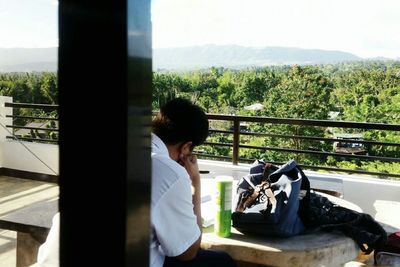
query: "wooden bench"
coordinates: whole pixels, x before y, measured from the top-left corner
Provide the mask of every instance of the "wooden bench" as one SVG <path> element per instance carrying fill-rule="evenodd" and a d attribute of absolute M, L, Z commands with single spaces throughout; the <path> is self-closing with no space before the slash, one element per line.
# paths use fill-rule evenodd
<path fill-rule="evenodd" d="M 44 243 L 51 227 L 53 217 L 58 211 L 58 200 L 48 201 L 35 203 L 23 208 L 17 210 L 4 216 L 0 217 L 0 228 L 17 232 L 16 267 L 26 267 L 34 264 L 37 260 L 37 254 L 40 245 Z"/>

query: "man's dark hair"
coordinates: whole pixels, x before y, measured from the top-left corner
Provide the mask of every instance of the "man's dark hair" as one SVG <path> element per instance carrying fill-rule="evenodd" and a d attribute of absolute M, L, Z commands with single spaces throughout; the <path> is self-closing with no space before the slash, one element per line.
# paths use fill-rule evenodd
<path fill-rule="evenodd" d="M 175 98 L 164 105 L 153 121 L 152 125 L 153 129 L 153 133 L 157 135 L 166 145 L 173 145 L 182 142 L 193 142 L 192 147 L 202 144 L 207 139 L 209 125 L 207 117 L 204 111 L 198 106 L 183 98 Z"/>

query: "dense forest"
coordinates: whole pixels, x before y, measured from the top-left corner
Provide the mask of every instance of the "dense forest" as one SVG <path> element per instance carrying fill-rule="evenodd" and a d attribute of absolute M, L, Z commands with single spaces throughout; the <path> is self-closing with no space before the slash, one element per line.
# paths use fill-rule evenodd
<path fill-rule="evenodd" d="M 13 97 L 13 102 L 20 103 L 43 104 L 58 104 L 58 95 L 57 74 L 54 72 L 33 72 L 31 73 L 0 73 L 0 95 Z M 57 128 L 56 121 L 46 119 L 47 118 L 57 118 L 59 113 L 55 110 L 51 111 L 46 111 L 42 109 L 22 108 L 13 108 L 13 115 L 22 116 L 19 118 L 14 118 L 13 123 L 14 125 L 38 127 L 39 124 L 43 127 L 52 129 Z M 58 131 L 53 131 L 31 130 L 27 133 L 19 135 L 16 131 L 18 129 L 14 129 L 14 135 L 24 138 L 45 139 L 58 140 Z M 23 118 L 30 116 L 44 119 L 35 119 Z M 27 125 L 32 122 L 36 123 L 36 125 Z"/>
<path fill-rule="evenodd" d="M 154 72 L 153 77 L 153 99 L 152 106 L 155 111 L 167 101 L 176 97 L 185 97 L 204 108 L 208 113 L 287 118 L 292 118 L 400 124 L 400 61 L 361 61 L 358 62 L 317 65 L 272 66 L 237 70 L 221 68 L 212 68 L 194 71 L 180 72 Z M 52 72 L 38 72 L 36 73 L 0 73 L 0 95 L 13 96 L 14 102 L 46 104 L 58 104 L 57 74 Z M 379 172 L 400 173 L 400 162 L 363 161 L 358 159 L 346 159 L 339 157 L 302 154 L 246 148 L 240 148 L 239 158 L 251 160 L 263 158 L 269 161 L 282 162 L 295 157 L 300 163 L 308 165 L 322 165 L 352 169 L 360 169 Z M 243 125 L 245 131 L 261 133 L 309 136 L 317 136 L 331 138 L 340 133 L 353 133 L 361 135 L 363 139 L 400 144 L 400 132 L 352 129 L 332 129 L 320 127 L 273 124 L 248 123 Z M 250 137 L 242 134 L 240 142 L 245 145 L 263 147 L 277 147 L 332 152 L 334 148 L 331 142 L 272 137 Z M 366 148 L 368 155 L 400 158 L 400 146 L 368 145 Z M 209 146 L 205 145 L 199 148 L 200 153 L 224 156 L 232 156 L 232 148 L 227 146 Z M 212 133 L 207 141 L 217 143 L 232 143 L 232 134 Z M 232 125 L 227 122 L 211 121 L 211 129 L 232 130 Z M 254 104 L 262 104 L 262 108 L 253 110 L 249 108 Z M 29 115 L 30 110 L 21 109 L 19 115 Z M 56 114 L 46 114 L 42 113 L 33 115 L 56 116 Z"/>
<path fill-rule="evenodd" d="M 200 105 L 209 113 L 286 118 L 293 118 L 327 120 L 331 119 L 347 121 L 400 124 L 400 61 L 364 61 L 360 62 L 318 65 L 292 66 L 274 66 L 241 70 L 214 68 L 198 71 L 175 73 L 170 72 L 154 73 L 153 80 L 153 109 L 156 110 L 168 100 L 177 97 L 185 97 Z M 248 159 L 263 158 L 270 161 L 283 162 L 295 157 L 301 164 L 334 166 L 349 169 L 359 169 L 378 172 L 400 173 L 400 162 L 363 161 L 358 159 L 346 159 L 341 157 L 299 154 L 256 149 L 240 148 L 239 158 Z M 329 129 L 320 127 L 270 124 L 248 123 L 245 130 L 261 133 L 309 136 L 317 136 L 331 138 L 342 133 L 351 133 L 360 135 L 365 140 L 400 144 L 400 132 L 352 129 Z M 294 148 L 304 150 L 334 152 L 333 142 L 327 142 L 271 137 L 250 137 L 242 136 L 240 141 L 241 145 L 264 147 Z M 367 145 L 366 150 L 367 155 L 387 157 L 400 157 L 400 146 Z M 203 146 L 200 150 L 206 154 L 225 156 L 232 156 L 232 148 L 224 146 Z M 211 135 L 208 141 L 215 143 L 232 143 L 232 135 L 220 133 Z M 211 122 L 211 128 L 222 130 L 231 129 L 232 126 L 226 123 Z M 263 109 L 249 110 L 250 106 L 257 103 L 262 104 Z"/>
<path fill-rule="evenodd" d="M 48 104 L 58 104 L 58 96 L 57 75 L 53 72 L 34 72 L 32 73 L 0 73 L 0 95 L 13 97 L 14 102 L 23 103 Z"/>

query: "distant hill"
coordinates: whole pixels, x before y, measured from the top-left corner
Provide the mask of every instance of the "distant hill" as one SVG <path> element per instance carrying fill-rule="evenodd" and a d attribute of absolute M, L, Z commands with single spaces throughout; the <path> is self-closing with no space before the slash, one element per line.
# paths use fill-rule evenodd
<path fill-rule="evenodd" d="M 217 67 L 227 67 L 240 68 L 252 66 L 280 65 L 299 64 L 313 64 L 334 63 L 346 61 L 351 61 L 362 60 L 362 58 L 350 53 L 341 51 L 314 49 L 307 49 L 288 47 L 265 47 L 261 48 L 237 46 L 237 45 L 206 45 L 199 46 L 176 48 L 161 48 L 153 50 L 153 69 L 183 69 L 202 68 L 214 66 Z"/>
<path fill-rule="evenodd" d="M 174 48 L 162 48 L 153 50 L 153 70 L 186 70 L 213 67 L 244 68 L 254 66 L 305 64 L 317 64 L 334 63 L 348 61 L 368 60 L 347 52 L 330 50 L 312 49 L 307 49 L 288 47 L 265 47 L 261 48 L 232 45 L 206 45 L 200 46 Z M 0 72 L 57 71 L 58 48 L 56 46 L 49 48 L 0 48 Z M 386 60 L 386 58 L 378 57 L 372 60 Z"/>
<path fill-rule="evenodd" d="M 51 48 L 0 48 L 0 72 L 15 72 L 22 71 L 20 72 L 39 71 L 57 71 L 58 47 L 53 47 Z"/>

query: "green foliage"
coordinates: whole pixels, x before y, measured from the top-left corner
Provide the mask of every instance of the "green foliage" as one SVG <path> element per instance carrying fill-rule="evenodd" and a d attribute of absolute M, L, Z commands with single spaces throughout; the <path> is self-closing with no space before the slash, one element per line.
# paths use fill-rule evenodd
<path fill-rule="evenodd" d="M 274 72 L 273 72 L 267 70 L 262 72 L 257 72 L 251 71 L 243 74 L 243 78 L 235 91 L 235 102 L 241 107 L 242 107 L 256 103 L 263 103 L 265 99 L 269 97 L 269 91 L 273 88 L 279 83 L 279 79 Z"/>
<path fill-rule="evenodd" d="M 273 117 L 297 118 L 318 119 L 327 119 L 328 113 L 331 109 L 329 102 L 330 95 L 333 85 L 331 81 L 317 68 L 310 66 L 302 67 L 295 65 L 292 68 L 282 80 L 279 84 L 270 90 L 265 98 L 265 104 L 266 108 L 262 115 Z"/>
<path fill-rule="evenodd" d="M 338 112 L 337 120 L 400 124 L 400 62 L 396 61 L 381 62 L 377 61 L 364 61 L 359 62 L 306 66 L 276 66 L 239 70 L 217 68 L 181 73 L 154 73 L 153 107 L 157 109 L 159 105 L 172 98 L 179 96 L 188 98 L 201 106 L 209 113 L 215 113 L 284 118 L 319 119 L 323 120 L 330 119 L 330 111 Z M 273 149 L 261 149 L 241 148 L 239 157 L 248 159 L 263 158 L 270 161 L 283 162 L 293 157 L 303 164 L 333 166 L 351 169 L 384 170 L 400 173 L 399 163 L 369 163 L 345 159 L 341 157 L 327 156 L 316 153 L 309 154 L 275 151 L 275 148 L 280 148 L 329 152 L 334 152 L 333 142 L 289 138 L 281 136 L 247 137 L 242 135 L 240 144 L 245 145 L 271 148 Z M 248 123 L 248 131 L 288 136 L 333 137 L 333 133 L 362 133 L 365 140 L 400 143 L 400 132 L 348 129 L 332 129 L 302 125 L 291 125 Z M 368 153 L 375 156 L 400 157 L 400 146 L 389 146 L 367 145 Z M 227 157 L 232 154 L 231 148 L 221 146 L 217 147 L 205 146 L 201 148 L 208 153 Z M 214 134 L 208 138 L 209 142 L 231 143 L 231 136 Z M 245 107 L 259 102 L 265 107 L 261 110 L 246 110 Z M 219 124 L 213 129 L 230 130 L 232 126 Z"/>
<path fill-rule="evenodd" d="M 400 172 L 400 163 L 396 162 L 392 162 L 370 161 L 368 162 L 364 161 L 358 162 L 354 160 L 352 161 L 342 161 L 336 162 L 335 166 L 341 168 L 352 170 L 362 170 L 372 172 L 382 173 L 386 173 L 399 174 Z"/>
<path fill-rule="evenodd" d="M 396 162 L 390 162 L 392 163 L 386 162 L 372 161 L 374 162 L 362 162 L 361 168 L 372 172 L 392 173 L 400 173 L 400 163 Z"/>
<path fill-rule="evenodd" d="M 335 76 L 335 89 L 332 94 L 331 101 L 335 106 L 337 110 L 341 112 L 339 118 L 345 120 L 350 120 L 366 122 L 380 122 L 396 124 L 400 124 L 400 83 L 399 66 L 385 66 L 384 68 L 380 65 L 373 64 L 368 68 L 363 68 L 359 67 L 348 73 L 341 73 Z"/>
<path fill-rule="evenodd" d="M 58 96 L 57 75 L 53 72 L 34 72 L 32 73 L 0 73 L 0 95 L 13 97 L 14 102 L 21 103 L 53 104 L 58 104 Z"/>
<path fill-rule="evenodd" d="M 197 150 L 201 151 L 207 154 L 221 156 L 228 156 L 232 155 L 232 152 L 230 147 L 224 146 L 220 146 L 216 145 L 212 146 L 206 145 L 201 145 Z M 223 134 L 211 134 L 207 140 L 209 142 L 226 144 L 227 143 L 232 143 L 232 141 L 227 135 Z"/>
<path fill-rule="evenodd" d="M 13 98 L 13 102 L 18 103 L 49 104 L 58 104 L 58 93 L 57 74 L 53 72 L 34 72 L 32 73 L 0 73 L 0 95 L 6 96 L 10 96 Z M 57 111 L 48 112 L 38 109 L 22 108 L 16 109 L 15 107 L 12 114 L 22 116 L 47 117 L 56 118 L 57 114 Z M 39 131 L 41 132 L 31 130 L 29 134 L 25 134 L 21 137 L 31 138 L 35 138 L 58 139 L 58 133 L 47 131 Z M 13 121 L 13 125 L 25 125 L 33 121 L 32 119 L 18 118 Z M 45 123 L 48 120 L 37 119 L 35 122 Z M 55 128 L 55 122 L 51 120 L 50 124 L 51 128 Z"/>
<path fill-rule="evenodd" d="M 162 74 L 154 73 L 153 78 L 153 86 L 152 97 L 153 101 L 152 104 L 154 109 L 158 109 L 162 106 L 167 102 L 179 96 L 180 92 L 188 92 L 190 87 L 189 81 L 182 77 L 176 74 Z"/>
<path fill-rule="evenodd" d="M 337 162 L 336 166 L 344 169 L 355 170 L 360 169 L 358 164 L 353 161 L 340 161 L 342 162 Z"/>

